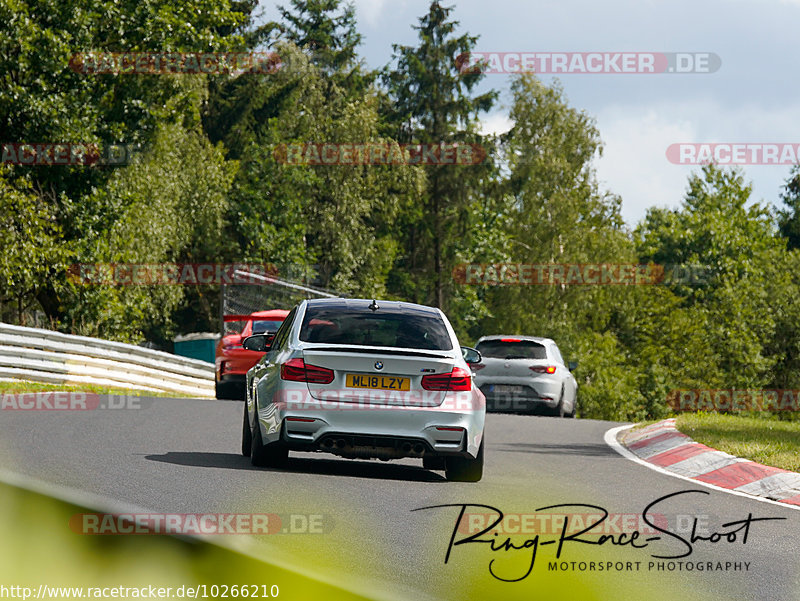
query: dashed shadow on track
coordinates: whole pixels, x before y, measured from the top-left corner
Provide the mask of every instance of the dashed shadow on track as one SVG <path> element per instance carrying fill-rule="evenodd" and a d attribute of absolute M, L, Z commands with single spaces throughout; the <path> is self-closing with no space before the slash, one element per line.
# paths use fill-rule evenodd
<path fill-rule="evenodd" d="M 532 453 L 537 454 L 571 455 L 592 456 L 619 456 L 607 445 L 603 443 L 577 443 L 567 444 L 545 443 L 503 443 L 505 444 L 495 445 L 492 449 L 502 452 Z"/>
<path fill-rule="evenodd" d="M 233 469 L 258 472 L 263 471 L 291 474 L 295 473 L 354 477 L 374 479 L 426 482 L 447 482 L 441 474 L 415 466 L 361 461 L 321 459 L 290 456 L 285 468 L 261 468 L 252 466 L 249 459 L 240 455 L 231 453 L 195 452 L 168 452 L 161 455 L 145 455 L 147 460 L 184 466 L 224 469 Z"/>

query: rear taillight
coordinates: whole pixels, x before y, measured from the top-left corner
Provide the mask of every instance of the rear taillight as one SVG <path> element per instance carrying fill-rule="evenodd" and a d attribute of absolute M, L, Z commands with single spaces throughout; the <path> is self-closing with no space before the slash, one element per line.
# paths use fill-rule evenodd
<path fill-rule="evenodd" d="M 421 385 L 425 390 L 434 391 L 467 391 L 471 390 L 471 375 L 466 371 L 459 367 L 454 367 L 452 371 L 448 373 L 427 375 L 422 377 Z"/>
<path fill-rule="evenodd" d="M 530 366 L 529 369 L 537 373 L 548 374 L 554 374 L 556 371 L 556 366 Z"/>
<path fill-rule="evenodd" d="M 291 381 L 300 381 L 302 382 L 306 381 L 306 367 L 304 362 L 302 359 L 296 358 L 297 359 L 292 359 L 281 365 L 281 379 Z"/>
<path fill-rule="evenodd" d="M 291 381 L 295 381 L 322 384 L 328 384 L 332 382 L 334 378 L 334 372 L 329 369 L 317 366 L 306 364 L 303 359 L 294 358 L 281 365 L 281 379 Z"/>

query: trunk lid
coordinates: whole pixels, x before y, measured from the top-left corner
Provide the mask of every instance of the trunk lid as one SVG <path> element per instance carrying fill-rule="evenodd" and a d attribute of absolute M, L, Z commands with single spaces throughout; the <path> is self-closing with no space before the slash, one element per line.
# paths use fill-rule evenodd
<path fill-rule="evenodd" d="M 423 390 L 421 383 L 423 375 L 446 373 L 452 371 L 455 360 L 444 351 L 422 351 L 360 347 L 314 347 L 303 349 L 304 361 L 308 364 L 334 371 L 334 380 L 328 384 L 307 383 L 310 395 L 314 400 L 411 406 L 439 406 L 444 400 L 447 392 Z"/>

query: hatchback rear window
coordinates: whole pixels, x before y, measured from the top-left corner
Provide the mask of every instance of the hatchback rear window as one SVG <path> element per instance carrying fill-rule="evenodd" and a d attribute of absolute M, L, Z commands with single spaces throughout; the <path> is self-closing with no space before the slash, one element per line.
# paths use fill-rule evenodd
<path fill-rule="evenodd" d="M 514 359 L 547 359 L 546 349 L 543 345 L 533 341 L 504 341 L 500 339 L 483 341 L 477 345 L 477 349 L 483 356 L 491 358 Z"/>
<path fill-rule="evenodd" d="M 385 306 L 374 312 L 365 307 L 319 306 L 310 305 L 306 311 L 299 335 L 301 341 L 318 343 L 406 348 L 430 350 L 452 350 L 452 342 L 443 321 L 439 315 L 433 312 L 420 311 L 403 307 Z"/>

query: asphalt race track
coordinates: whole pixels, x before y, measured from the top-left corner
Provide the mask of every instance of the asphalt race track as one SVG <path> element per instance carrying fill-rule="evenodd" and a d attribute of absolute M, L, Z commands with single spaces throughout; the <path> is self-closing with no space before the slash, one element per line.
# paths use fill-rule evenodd
<path fill-rule="evenodd" d="M 617 599 L 728 599 L 747 600 L 800 599 L 800 511 L 716 491 L 652 471 L 617 454 L 603 442 L 603 434 L 618 423 L 496 414 L 487 417 L 486 467 L 483 480 L 476 484 L 447 483 L 442 473 L 423 470 L 420 461 L 389 462 L 340 460 L 328 454 L 292 454 L 286 470 L 257 469 L 239 454 L 242 408 L 241 402 L 142 397 L 140 407 L 121 410 L 68 411 L 0 411 L 0 469 L 101 496 L 159 513 L 266 513 L 282 515 L 282 532 L 252 538 L 254 554 L 283 561 L 385 599 L 486 598 L 487 589 L 500 598 L 568 598 Z M 460 507 L 412 510 L 439 504 L 482 504 L 501 509 L 506 515 L 525 514 L 508 519 L 509 527 L 537 520 L 537 509 L 556 504 L 591 504 L 609 511 L 609 525 L 637 519 L 650 503 L 668 494 L 690 490 L 703 490 L 666 499 L 651 509 L 679 536 L 689 540 L 692 519 L 699 518 L 698 534 L 728 533 L 739 527 L 722 525 L 752 518 L 786 518 L 750 523 L 745 544 L 741 527 L 733 541 L 696 541 L 689 557 L 669 560 L 651 557 L 684 554 L 690 546 L 667 534 L 637 550 L 628 545 L 565 543 L 559 562 L 577 562 L 567 573 L 548 569 L 556 554 L 558 527 L 540 535 L 535 564 L 529 576 L 517 582 L 503 582 L 489 574 L 490 561 L 496 575 L 511 581 L 524 575 L 530 564 L 531 549 L 492 551 L 488 542 L 453 546 L 448 564 L 443 563 Z M 611 562 L 622 568 L 640 561 L 639 570 L 588 571 L 588 562 Z M 571 514 L 572 525 L 598 509 L 568 507 L 558 511 Z M 519 546 L 536 535 L 530 531 L 512 539 Z M 455 534 L 456 541 L 467 537 L 465 529 Z"/>

